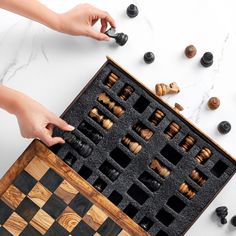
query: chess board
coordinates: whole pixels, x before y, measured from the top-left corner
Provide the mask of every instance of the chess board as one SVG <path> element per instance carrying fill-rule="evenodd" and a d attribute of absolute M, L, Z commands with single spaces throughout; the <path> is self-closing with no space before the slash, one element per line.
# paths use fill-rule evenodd
<path fill-rule="evenodd" d="M 0 236 L 38 236 L 42 235 L 49 236 L 116 236 L 147 235 L 144 231 L 109 201 L 86 182 L 75 172 L 65 164 L 41 143 L 36 139 L 0 181 Z"/>
<path fill-rule="evenodd" d="M 56 129 L 53 135 L 63 137 L 67 143 L 52 148 L 53 152 L 57 154 L 60 158 L 92 185 L 123 212 L 152 236 L 176 236 L 183 235 L 187 231 L 234 174 L 236 169 L 236 160 L 220 147 L 216 143 L 183 117 L 177 110 L 172 108 L 143 85 L 128 72 L 109 58 L 61 116 L 61 117 L 77 128 L 69 133 Z"/>

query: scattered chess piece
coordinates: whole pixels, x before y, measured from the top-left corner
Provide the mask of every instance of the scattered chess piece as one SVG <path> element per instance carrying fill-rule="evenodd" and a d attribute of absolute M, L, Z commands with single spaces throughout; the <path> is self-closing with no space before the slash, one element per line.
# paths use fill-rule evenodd
<path fill-rule="evenodd" d="M 231 219 L 231 225 L 235 227 L 236 227 L 236 216 L 233 216 Z"/>
<path fill-rule="evenodd" d="M 138 15 L 139 11 L 136 5 L 132 4 L 130 4 L 127 9 L 126 12 L 129 17 L 132 18 L 136 17 Z"/>
<path fill-rule="evenodd" d="M 117 44 L 121 46 L 125 45 L 128 40 L 128 35 L 127 35 L 123 33 L 116 33 L 116 29 L 115 28 L 111 28 L 109 29 L 104 33 L 107 35 L 112 38 L 114 38 Z"/>
<path fill-rule="evenodd" d="M 153 115 L 151 116 L 150 121 L 150 122 L 156 126 L 157 126 L 164 117 L 165 116 L 163 112 L 157 109 Z"/>
<path fill-rule="evenodd" d="M 89 113 L 89 116 L 94 119 L 99 123 L 101 124 L 103 128 L 108 129 L 110 129 L 112 127 L 113 123 L 110 119 L 106 118 L 105 117 L 104 115 L 99 112 L 97 108 L 93 108 Z"/>
<path fill-rule="evenodd" d="M 206 182 L 206 179 L 203 177 L 202 176 L 197 170 L 193 170 L 190 176 L 191 178 L 201 186 Z"/>
<path fill-rule="evenodd" d="M 160 163 L 158 160 L 155 159 L 151 161 L 150 168 L 152 169 L 156 172 L 161 176 L 163 177 L 167 177 L 171 174 L 170 173 L 169 169 L 168 169 L 162 165 Z"/>
<path fill-rule="evenodd" d="M 106 80 L 105 84 L 110 88 L 116 83 L 119 78 L 118 76 L 113 73 L 110 73 L 107 79 Z"/>
<path fill-rule="evenodd" d="M 220 218 L 221 222 L 221 224 L 226 224 L 227 222 L 226 216 L 228 215 L 228 211 L 227 207 L 223 206 L 216 208 L 215 213 L 216 211 L 216 215 Z"/>
<path fill-rule="evenodd" d="M 121 91 L 119 97 L 123 100 L 127 100 L 134 91 L 134 89 L 129 85 L 125 85 Z"/>
<path fill-rule="evenodd" d="M 173 109 L 177 112 L 179 113 L 179 112 L 184 110 L 184 109 L 179 103 L 175 103 L 175 105 Z"/>
<path fill-rule="evenodd" d="M 145 53 L 143 58 L 145 63 L 148 64 L 150 64 L 154 62 L 155 58 L 155 56 L 153 52 L 147 52 Z"/>
<path fill-rule="evenodd" d="M 156 84 L 156 95 L 159 96 L 163 96 L 167 94 L 173 94 L 178 93 L 180 92 L 180 88 L 178 86 L 176 82 L 174 82 L 168 85 L 164 84 L 165 83 Z"/>
<path fill-rule="evenodd" d="M 208 101 L 208 106 L 211 110 L 215 110 L 216 109 L 220 106 L 220 102 L 219 98 L 215 97 L 211 97 Z"/>
<path fill-rule="evenodd" d="M 143 138 L 146 140 L 149 140 L 153 135 L 153 131 L 152 131 L 149 129 L 143 126 L 139 123 L 134 126 L 134 130 Z"/>
<path fill-rule="evenodd" d="M 227 121 L 223 121 L 221 122 L 220 122 L 218 126 L 217 125 L 218 131 L 222 134 L 226 134 L 230 132 L 231 128 L 231 124 Z"/>
<path fill-rule="evenodd" d="M 155 191 L 157 191 L 160 187 L 161 186 L 159 182 L 154 179 L 151 179 L 147 177 L 143 176 L 142 177 L 141 179 L 140 177 L 140 181 L 147 186 L 150 190 L 154 192 Z"/>
<path fill-rule="evenodd" d="M 187 135 L 184 139 L 181 144 L 182 149 L 186 152 L 188 152 L 194 144 L 195 143 L 195 139 L 189 135 Z"/>
<path fill-rule="evenodd" d="M 210 52 L 205 52 L 200 61 L 202 66 L 206 67 L 210 67 L 213 63 L 213 54 Z"/>
<path fill-rule="evenodd" d="M 132 141 L 129 137 L 125 136 L 126 137 L 123 137 L 122 141 L 129 149 L 129 150 L 135 154 L 139 153 L 142 148 L 142 147 L 138 142 L 134 141 Z"/>
<path fill-rule="evenodd" d="M 168 138 L 172 139 L 180 130 L 180 126 L 174 122 L 170 122 L 172 123 L 166 128 L 165 133 L 166 134 Z"/>
<path fill-rule="evenodd" d="M 124 111 L 121 106 L 115 104 L 117 103 L 115 102 L 111 99 L 110 98 L 106 93 L 101 93 L 98 98 L 98 101 L 107 106 L 109 110 L 111 110 L 115 116 L 116 115 L 118 117 L 122 116 L 124 113 Z"/>
<path fill-rule="evenodd" d="M 212 153 L 209 148 L 204 147 L 197 155 L 195 158 L 196 159 L 198 163 L 202 163 L 206 161 L 207 159 L 211 157 Z"/>
<path fill-rule="evenodd" d="M 184 183 L 182 183 L 179 188 L 179 191 L 184 195 L 190 199 L 190 200 L 193 199 L 196 194 L 195 192 L 190 189 L 188 184 Z"/>
<path fill-rule="evenodd" d="M 185 48 L 185 53 L 186 57 L 191 58 L 192 58 L 196 55 L 197 51 L 196 47 L 194 45 L 190 45 Z"/>

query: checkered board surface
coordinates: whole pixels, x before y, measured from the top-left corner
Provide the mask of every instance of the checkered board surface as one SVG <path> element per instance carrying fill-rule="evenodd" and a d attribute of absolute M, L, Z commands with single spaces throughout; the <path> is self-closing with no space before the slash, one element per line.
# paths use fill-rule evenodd
<path fill-rule="evenodd" d="M 101 209 L 94 205 L 73 186 L 44 162 L 43 162 L 36 156 L 16 178 L 13 182 L 3 194 L 0 199 L 0 236 L 38 236 L 42 235 L 49 236 L 65 236 L 69 235 L 74 236 L 129 236 L 129 234 L 119 226 L 110 218 Z"/>

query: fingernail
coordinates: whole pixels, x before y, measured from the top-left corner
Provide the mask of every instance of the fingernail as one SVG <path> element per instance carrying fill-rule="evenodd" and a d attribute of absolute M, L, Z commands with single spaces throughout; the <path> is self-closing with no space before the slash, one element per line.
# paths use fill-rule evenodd
<path fill-rule="evenodd" d="M 106 36 L 108 37 L 104 37 L 105 42 L 106 41 L 109 41 L 110 39 L 110 37 Z"/>
<path fill-rule="evenodd" d="M 74 126 L 68 125 L 69 132 L 70 131 L 72 131 L 76 128 Z"/>

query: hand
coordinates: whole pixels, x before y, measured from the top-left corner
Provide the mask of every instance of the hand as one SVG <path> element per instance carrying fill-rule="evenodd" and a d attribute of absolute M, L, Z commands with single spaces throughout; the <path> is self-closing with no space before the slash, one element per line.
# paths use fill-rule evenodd
<path fill-rule="evenodd" d="M 97 40 L 109 40 L 109 37 L 105 34 L 103 33 L 107 30 L 108 22 L 112 27 L 116 27 L 114 19 L 106 12 L 98 9 L 88 4 L 80 4 L 69 11 L 63 14 L 59 14 L 59 26 L 58 31 L 68 34 L 77 36 L 81 35 L 93 38 Z M 98 32 L 92 27 L 100 18 L 101 24 L 100 32 Z"/>
<path fill-rule="evenodd" d="M 50 146 L 54 145 L 58 143 L 64 143 L 65 141 L 60 137 L 52 137 L 52 133 L 53 131 L 54 125 L 65 131 L 72 131 L 74 128 L 58 117 L 49 111 L 39 103 L 28 97 L 26 95 L 20 94 L 17 100 L 18 100 L 16 108 L 14 114 L 16 115 L 22 136 L 25 138 L 38 138 L 42 141 L 47 145 Z"/>

